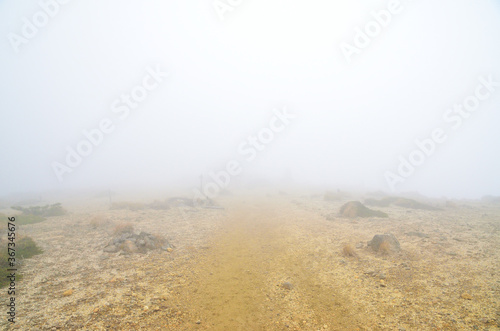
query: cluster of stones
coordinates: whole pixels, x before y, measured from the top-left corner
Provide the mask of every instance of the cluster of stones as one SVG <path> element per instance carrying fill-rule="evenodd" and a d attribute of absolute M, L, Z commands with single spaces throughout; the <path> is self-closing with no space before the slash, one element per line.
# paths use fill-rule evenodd
<path fill-rule="evenodd" d="M 119 235 L 112 239 L 112 241 L 104 248 L 104 252 L 113 253 L 121 251 L 126 254 L 141 253 L 145 253 L 151 250 L 159 249 L 167 251 L 172 251 L 173 246 L 169 244 L 167 240 L 151 234 L 144 232 L 137 234 L 127 232 Z"/>

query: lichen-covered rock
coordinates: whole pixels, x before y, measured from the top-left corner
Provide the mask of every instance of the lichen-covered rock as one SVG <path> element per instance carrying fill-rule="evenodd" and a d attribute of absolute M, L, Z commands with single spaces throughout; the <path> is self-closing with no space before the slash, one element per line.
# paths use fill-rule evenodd
<path fill-rule="evenodd" d="M 130 254 L 138 252 L 139 250 L 135 243 L 130 240 L 126 240 L 120 245 L 120 249 L 124 252 Z"/>
<path fill-rule="evenodd" d="M 380 245 L 384 242 L 388 242 L 389 246 L 392 251 L 400 251 L 401 249 L 399 241 L 396 238 L 393 234 L 387 233 L 385 234 L 379 235 L 375 235 L 372 239 L 372 240 L 367 243 L 367 246 L 370 246 L 374 251 L 378 251 L 380 247 Z"/>
<path fill-rule="evenodd" d="M 173 247 L 166 239 L 161 236 L 155 235 L 150 234 L 145 232 L 142 232 L 138 234 L 132 233 L 127 233 L 121 234 L 112 239 L 110 243 L 104 248 L 104 252 L 111 253 L 122 252 L 126 254 L 141 253 L 145 253 L 148 251 L 158 249 L 162 249 L 165 247 L 169 248 Z"/>
<path fill-rule="evenodd" d="M 118 252 L 119 249 L 116 245 L 112 244 L 107 246 L 106 246 L 103 251 L 109 253 L 113 253 Z"/>

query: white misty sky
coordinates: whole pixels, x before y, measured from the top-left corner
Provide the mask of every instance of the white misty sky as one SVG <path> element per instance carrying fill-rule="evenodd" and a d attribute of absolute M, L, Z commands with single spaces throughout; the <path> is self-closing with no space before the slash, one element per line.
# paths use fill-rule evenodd
<path fill-rule="evenodd" d="M 416 147 L 414 140 L 428 138 L 434 128 L 442 128 L 448 136 L 413 174 L 395 187 L 400 191 L 417 191 L 431 196 L 478 197 L 487 194 L 500 195 L 500 129 L 500 86 L 456 130 L 442 119 L 446 110 L 474 93 L 481 75 L 500 83 L 500 2 L 491 0 L 400 1 L 401 10 L 371 43 L 347 63 L 340 48 L 342 42 L 353 44 L 356 31 L 374 19 L 369 12 L 386 9 L 390 1 L 260 0 L 244 1 L 220 20 L 211 1 L 128 1 L 71 1 L 60 6 L 54 16 L 16 51 L 9 39 L 14 34 L 23 37 L 23 26 L 42 10 L 39 1 L 1 0 L 0 5 L 0 149 L 1 153 L 0 196 L 14 192 L 60 189 L 166 186 L 181 183 L 192 185 L 200 174 L 223 169 L 229 160 L 238 159 L 243 170 L 238 180 L 259 177 L 274 181 L 290 173 L 295 183 L 345 188 L 390 191 L 384 176 L 387 170 L 397 174 L 400 155 L 407 158 Z M 95 129 L 103 118 L 109 118 L 116 128 L 70 173 L 65 173 L 61 183 L 53 171 L 52 162 L 64 164 L 68 146 L 74 148 L 85 138 L 81 131 Z M 285 107 L 296 116 L 250 163 L 238 151 L 238 146 L 267 126 L 273 115 L 273 110 Z M 113 101 L 142 83 L 149 67 L 168 71 L 170 75 L 123 120 L 111 110 Z"/>

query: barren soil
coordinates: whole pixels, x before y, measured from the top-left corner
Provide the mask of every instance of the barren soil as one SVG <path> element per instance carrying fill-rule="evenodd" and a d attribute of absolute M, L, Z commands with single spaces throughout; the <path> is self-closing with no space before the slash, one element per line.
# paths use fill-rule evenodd
<path fill-rule="evenodd" d="M 75 210 L 67 216 L 53 217 L 41 223 L 24 226 L 19 230 L 29 235 L 44 249 L 44 253 L 24 261 L 21 268 L 24 277 L 16 286 L 16 324 L 7 326 L 5 315 L 2 321 L 4 328 L 17 330 L 371 330 L 500 330 L 500 206 L 468 203 L 437 211 L 413 210 L 400 207 L 375 208 L 387 213 L 389 218 L 343 218 L 336 215 L 344 201 L 328 202 L 319 197 L 276 196 L 263 199 L 225 198 L 219 202 L 226 209 L 209 209 L 181 206 L 165 210 Z M 113 227 L 122 222 L 130 222 L 136 230 L 165 236 L 174 247 L 171 252 L 157 250 L 142 254 L 107 253 L 102 250 L 113 238 Z M 374 234 L 393 233 L 401 244 L 401 251 L 383 255 L 366 246 Z M 345 244 L 351 244 L 357 256 L 349 257 L 342 254 Z M 2 306 L 6 307 L 7 295 L 1 295 Z"/>

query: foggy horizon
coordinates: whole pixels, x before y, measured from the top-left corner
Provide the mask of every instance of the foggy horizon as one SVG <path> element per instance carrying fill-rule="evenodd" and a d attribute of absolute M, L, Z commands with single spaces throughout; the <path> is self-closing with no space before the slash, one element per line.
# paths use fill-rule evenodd
<path fill-rule="evenodd" d="M 199 185 L 200 176 L 218 186 L 218 191 L 264 186 L 280 189 L 305 187 L 320 190 L 385 191 L 389 196 L 415 191 L 428 197 L 477 198 L 488 195 L 500 196 L 500 130 L 500 40 L 500 3 L 493 1 L 403 1 L 309 2 L 291 1 L 285 2 L 243 1 L 238 5 L 218 8 L 213 1 L 185 3 L 152 0 L 144 3 L 110 1 L 106 3 L 67 1 L 28 1 L 21 3 L 10 0 L 0 2 L 0 59 L 3 65 L 0 77 L 2 112 L 0 124 L 0 146 L 2 162 L 0 198 L 22 193 L 63 192 L 94 190 L 181 190 L 192 193 Z"/>
<path fill-rule="evenodd" d="M 500 129 L 500 1 L 360 0 L 348 1 L 246 0 L 166 1 L 0 0 L 0 154 L 0 217 L 5 222 L 0 232 L 0 303 L 4 308 L 0 329 L 45 330 L 490 330 L 500 326 Z"/>

